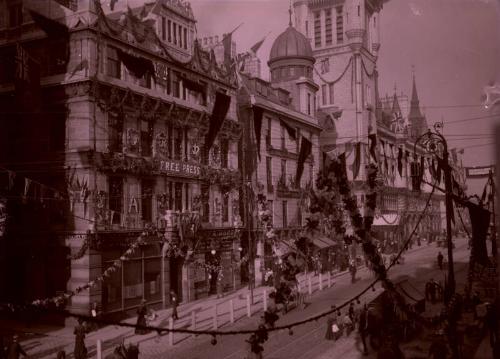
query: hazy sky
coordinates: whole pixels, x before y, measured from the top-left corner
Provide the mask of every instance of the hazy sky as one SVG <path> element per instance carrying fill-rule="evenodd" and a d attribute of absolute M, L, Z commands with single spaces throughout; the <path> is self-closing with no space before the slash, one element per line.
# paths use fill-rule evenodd
<path fill-rule="evenodd" d="M 404 91 L 409 97 L 411 89 L 411 66 L 415 66 L 417 85 L 420 99 L 430 125 L 443 119 L 445 123 L 444 132 L 450 143 L 450 147 L 465 147 L 464 166 L 489 165 L 494 161 L 493 146 L 487 145 L 494 141 L 492 130 L 494 123 L 500 123 L 500 105 L 492 109 L 485 109 L 482 105 L 483 87 L 493 82 L 500 83 L 500 0 L 391 0 L 384 5 L 381 14 L 381 48 L 378 63 L 380 93 L 392 95 L 396 84 L 398 93 Z M 244 23 L 234 34 L 238 52 L 244 52 L 271 31 L 259 53 L 264 67 L 263 76 L 268 77 L 267 61 L 273 41 L 288 25 L 288 7 L 291 0 L 191 0 L 197 22 L 198 36 L 217 35 L 231 31 L 241 23 Z M 128 0 L 132 2 L 143 2 L 140 0 Z M 479 187 L 478 182 L 470 188 Z"/>

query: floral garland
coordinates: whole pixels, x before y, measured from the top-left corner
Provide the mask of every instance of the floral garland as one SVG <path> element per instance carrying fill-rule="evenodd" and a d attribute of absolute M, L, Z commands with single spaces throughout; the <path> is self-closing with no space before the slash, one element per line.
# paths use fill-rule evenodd
<path fill-rule="evenodd" d="M 224 168 L 220 169 L 211 167 L 206 165 L 201 167 L 200 179 L 209 182 L 210 184 L 219 185 L 222 189 L 226 189 L 228 193 L 231 189 L 235 189 L 239 187 L 241 183 L 241 176 L 239 171 Z"/>

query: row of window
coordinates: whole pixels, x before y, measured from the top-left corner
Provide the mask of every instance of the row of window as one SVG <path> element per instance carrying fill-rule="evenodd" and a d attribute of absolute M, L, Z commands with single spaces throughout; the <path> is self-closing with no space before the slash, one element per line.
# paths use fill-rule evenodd
<path fill-rule="evenodd" d="M 312 77 L 312 68 L 308 66 L 288 66 L 284 67 L 281 67 L 272 71 L 271 74 L 272 80 L 275 80 L 293 78 L 303 76 L 308 78 Z"/>
<path fill-rule="evenodd" d="M 206 106 L 207 102 L 206 90 L 207 84 L 203 82 L 196 83 L 190 86 L 191 82 L 183 79 L 180 72 L 167 67 L 163 65 L 158 65 L 156 69 L 156 77 L 155 81 L 157 88 L 166 94 L 178 98 Z M 127 76 L 130 76 L 132 80 L 136 80 L 140 86 L 151 89 L 153 86 L 152 75 L 147 71 L 142 78 L 137 79 L 124 69 L 118 55 L 118 50 L 112 46 L 108 46 L 106 60 L 106 74 L 111 77 L 124 80 L 128 80 Z"/>
<path fill-rule="evenodd" d="M 190 152 L 188 137 L 188 133 L 189 129 L 176 127 L 168 123 L 165 131 L 166 143 L 166 154 L 167 158 L 177 160 L 189 160 Z M 126 135 L 124 131 L 123 118 L 119 115 L 109 114 L 108 123 L 108 149 L 112 152 L 122 152 L 124 146 L 123 139 Z M 152 156 L 154 131 L 154 123 L 140 119 L 140 145 L 141 155 L 147 157 Z M 227 139 L 220 139 L 220 160 L 222 168 L 228 168 L 229 150 L 229 143 Z M 201 159 L 203 164 L 208 164 L 208 154 L 202 149 Z"/>
<path fill-rule="evenodd" d="M 190 201 L 192 193 L 192 184 L 184 182 L 168 181 L 166 184 L 166 192 L 167 196 L 165 204 L 167 210 L 182 211 L 190 210 L 191 206 Z M 155 193 L 155 181 L 152 179 L 142 179 L 140 185 L 141 190 L 138 204 L 141 208 L 137 208 L 142 220 L 146 222 L 153 222 L 153 206 L 156 206 Z M 119 213 L 127 212 L 124 206 L 124 181 L 123 177 L 111 176 L 108 181 L 108 189 L 109 197 L 108 204 L 109 210 Z M 201 197 L 201 214 L 203 222 L 210 222 L 209 184 L 202 184 L 201 189 L 202 196 Z M 222 196 L 221 206 L 220 210 L 222 221 L 225 223 L 229 221 L 229 196 Z M 120 224 L 120 220 L 119 216 L 113 216 L 113 224 Z"/>
<path fill-rule="evenodd" d="M 290 224 L 288 217 L 288 202 L 287 200 L 283 200 L 282 202 L 281 200 L 282 212 L 282 216 L 281 220 L 282 228 L 286 228 Z M 302 223 L 302 212 L 300 206 L 297 206 L 297 215 L 295 224 L 300 226 Z M 273 214 L 274 213 L 275 213 L 274 207 L 274 203 L 272 200 L 268 200 L 267 203 L 267 208 L 269 208 Z M 272 220 L 273 224 L 276 224 L 274 220 L 274 217 Z"/>
<path fill-rule="evenodd" d="M 324 30 L 324 34 L 325 46 L 333 45 L 332 10 L 331 8 L 324 10 L 324 19 L 325 23 Z M 335 36 L 337 44 L 342 44 L 344 40 L 344 31 L 343 8 L 344 7 L 340 6 L 335 8 L 336 13 L 335 22 L 336 27 L 335 28 L 336 33 Z M 321 15 L 321 11 L 316 11 L 314 14 L 314 43 L 315 47 L 322 47 L 322 32 Z M 308 37 L 308 24 L 306 21 L 306 33 Z"/>
<path fill-rule="evenodd" d="M 323 84 L 321 87 L 322 104 L 323 106 L 332 105 L 334 104 L 334 86 L 333 82 L 328 84 Z"/>
<path fill-rule="evenodd" d="M 268 156 L 266 159 L 266 179 L 268 192 L 273 192 L 274 187 L 273 183 L 272 162 L 272 157 Z M 289 185 L 287 175 L 287 159 L 281 159 L 280 177 L 280 181 L 284 181 L 284 184 L 288 186 Z M 312 184 L 313 176 L 313 165 L 311 162 L 309 169 L 309 180 Z"/>
<path fill-rule="evenodd" d="M 161 22 L 160 35 L 162 40 L 179 47 L 187 50 L 189 46 L 188 45 L 188 28 L 171 20 L 161 16 Z"/>

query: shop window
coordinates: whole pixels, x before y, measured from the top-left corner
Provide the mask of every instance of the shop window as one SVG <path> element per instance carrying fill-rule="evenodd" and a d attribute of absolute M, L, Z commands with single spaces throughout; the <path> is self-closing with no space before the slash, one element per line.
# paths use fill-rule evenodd
<path fill-rule="evenodd" d="M 132 260 L 127 260 L 123 262 L 123 290 L 124 296 L 125 308 L 133 307 L 139 305 L 141 301 L 144 297 L 143 276 L 142 259 L 136 259 Z"/>
<path fill-rule="evenodd" d="M 108 142 L 109 140 L 108 150 L 112 152 L 122 152 L 123 148 L 123 120 L 121 115 L 114 114 L 108 113 Z"/>
<path fill-rule="evenodd" d="M 152 210 L 153 200 L 154 182 L 149 179 L 143 179 L 141 182 L 141 210 L 142 220 L 146 222 L 152 222 Z"/>
<path fill-rule="evenodd" d="M 113 177 L 109 177 L 109 187 L 108 191 L 109 195 L 109 209 L 117 213 L 122 213 L 123 195 L 123 179 L 120 177 L 111 176 Z M 113 218 L 113 224 L 120 224 L 120 215 L 115 215 Z"/>
<path fill-rule="evenodd" d="M 229 221 L 229 195 L 227 194 L 223 194 L 222 203 L 222 222 L 226 223 L 227 222 Z"/>
<path fill-rule="evenodd" d="M 149 302 L 159 301 L 162 299 L 161 290 L 161 257 L 157 256 L 144 259 L 144 295 L 145 299 Z M 146 257 L 146 253 L 143 255 Z"/>
<path fill-rule="evenodd" d="M 120 310 L 122 309 L 122 269 L 120 268 L 116 271 L 111 272 L 102 286 L 102 309 L 106 312 Z M 121 255 L 120 251 L 116 250 L 111 251 L 107 251 L 103 252 L 103 262 L 105 269 L 113 265 L 115 259 L 120 257 Z"/>
<path fill-rule="evenodd" d="M 175 193 L 174 192 L 175 199 L 174 197 L 175 210 L 178 211 L 182 211 L 182 191 L 183 183 L 179 182 L 176 182 L 175 185 L 174 189 Z"/>
<path fill-rule="evenodd" d="M 117 49 L 113 47 L 109 46 L 107 48 L 107 75 L 116 78 L 120 79 L 121 77 L 121 63 L 118 57 Z"/>

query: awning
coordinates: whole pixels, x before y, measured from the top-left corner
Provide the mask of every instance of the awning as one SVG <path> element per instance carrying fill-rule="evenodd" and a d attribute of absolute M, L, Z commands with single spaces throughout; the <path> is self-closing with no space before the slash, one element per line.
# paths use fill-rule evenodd
<path fill-rule="evenodd" d="M 330 238 L 324 237 L 314 237 L 316 238 L 312 238 L 312 240 L 314 245 L 321 249 L 329 247 L 336 245 L 337 244 L 329 239 Z"/>
<path fill-rule="evenodd" d="M 372 226 L 395 226 L 399 225 L 400 216 L 397 214 L 385 214 L 378 217 L 375 217 Z"/>
<path fill-rule="evenodd" d="M 403 280 L 395 285 L 395 290 L 399 293 L 404 297 L 405 301 L 414 305 L 417 310 L 421 311 L 425 310 L 425 298 L 423 294 L 414 286 L 407 280 Z"/>

